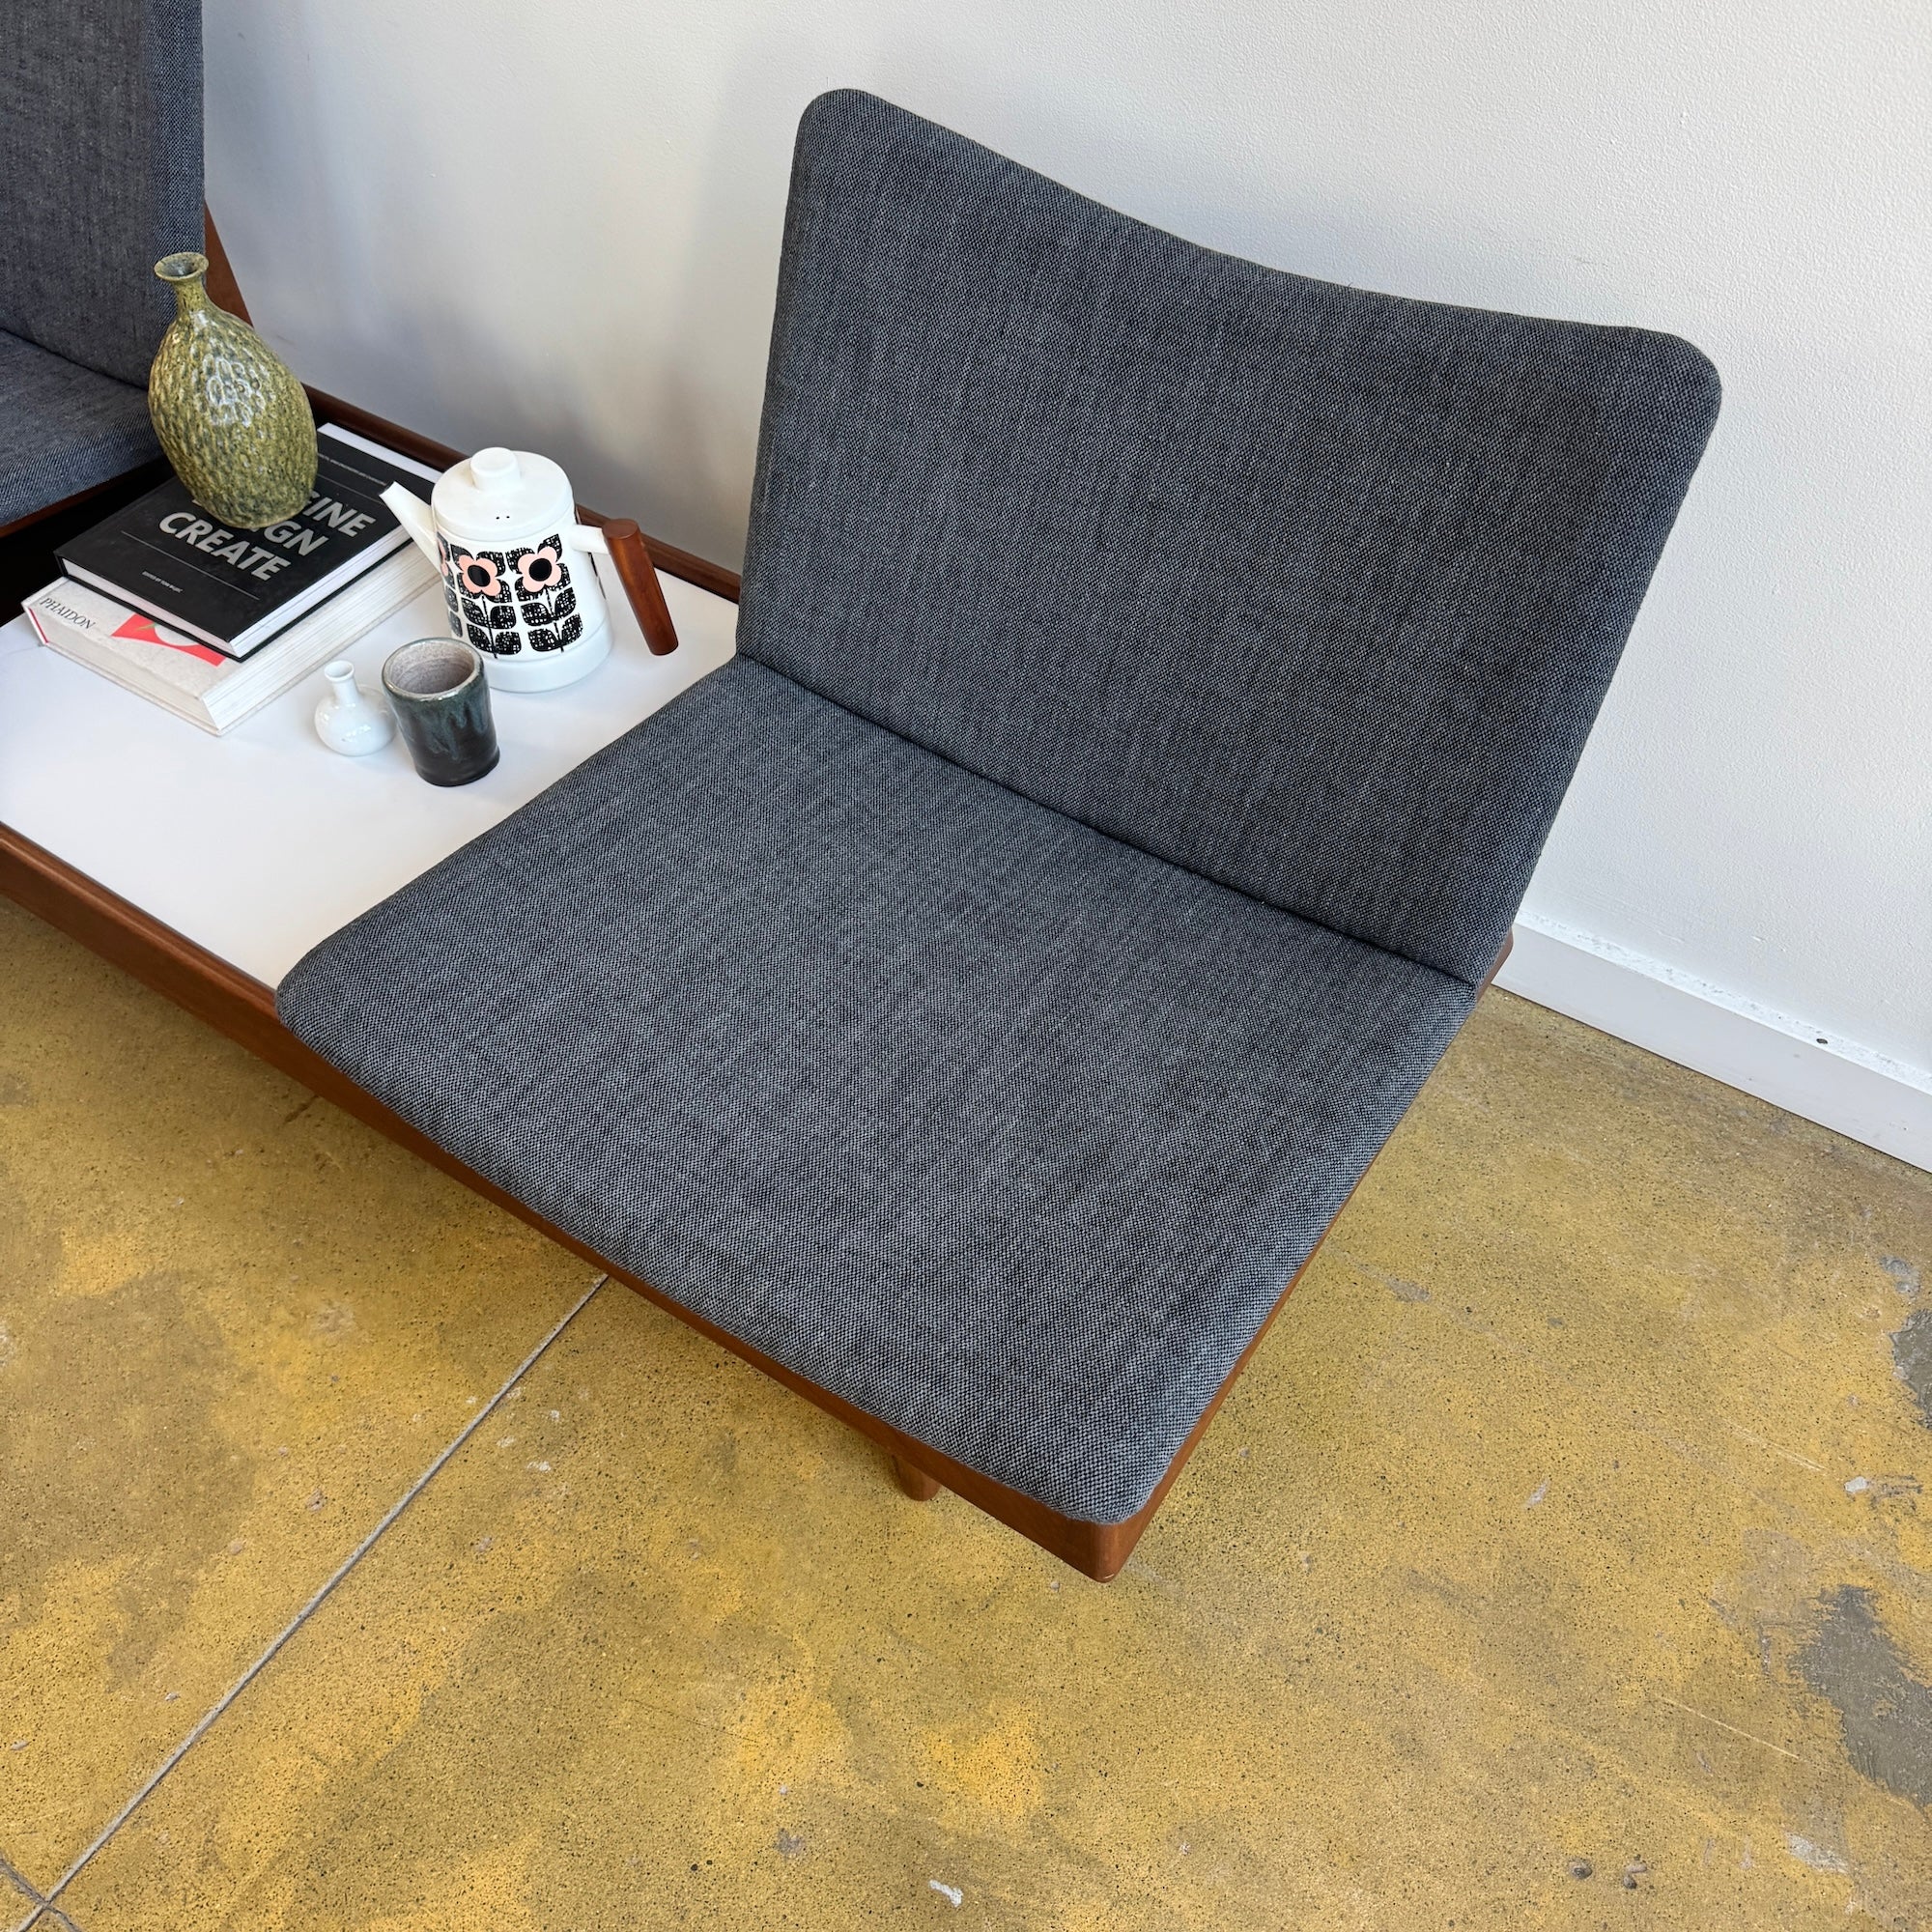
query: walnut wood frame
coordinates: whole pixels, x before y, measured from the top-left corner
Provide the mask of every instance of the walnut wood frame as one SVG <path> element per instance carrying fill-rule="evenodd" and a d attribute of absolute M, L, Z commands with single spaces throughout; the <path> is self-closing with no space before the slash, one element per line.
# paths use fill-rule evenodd
<path fill-rule="evenodd" d="M 214 304 L 245 322 L 252 322 L 211 213 L 204 208 L 204 252 L 210 264 L 203 285 Z M 156 457 L 128 472 L 104 480 L 0 526 L 0 541 L 115 491 L 130 475 L 158 467 L 162 460 Z"/>
<path fill-rule="evenodd" d="M 326 420 L 367 437 L 418 461 L 442 469 L 463 459 L 461 451 L 409 430 L 310 385 L 303 384 L 318 421 Z M 734 603 L 739 597 L 739 574 L 643 532 L 642 541 L 658 569 Z M 580 503 L 576 509 L 581 521 L 601 526 L 622 521 Z"/>
<path fill-rule="evenodd" d="M 430 466 L 445 469 L 462 458 L 463 452 L 409 430 L 304 384 L 315 415 L 370 438 Z M 739 576 L 688 551 L 642 533 L 641 540 L 656 567 L 715 594 L 736 602 L 739 590 Z M 213 216 L 204 210 L 204 251 L 210 266 L 204 282 L 214 303 L 246 322 L 251 320 Z M 116 490 L 127 478 L 118 475 L 0 526 L 0 541 Z M 624 522 L 578 505 L 580 519 L 598 526 Z M 653 635 L 648 639 L 656 655 L 675 646 Z"/>
<path fill-rule="evenodd" d="M 1118 1575 L 1219 1407 L 1313 1258 L 1295 1271 L 1140 1511 L 1121 1523 L 1096 1523 L 1069 1518 L 952 1460 L 802 1377 L 621 1269 L 446 1152 L 305 1046 L 277 1018 L 271 990 L 5 825 L 0 825 L 0 892 L 314 1091 L 444 1171 L 880 1445 L 889 1454 L 898 1485 L 916 1501 L 929 1500 L 944 1486 L 1098 1582 Z M 460 460 L 460 452 L 311 387 L 307 390 L 316 414 L 440 469 Z M 643 542 L 657 567 L 734 603 L 739 596 L 739 576 L 678 548 L 645 536 Z M 220 305 L 246 319 L 247 312 L 211 217 L 206 224 L 210 293 Z M 0 539 L 113 487 L 109 482 L 0 529 Z M 580 504 L 581 518 L 599 525 L 612 521 Z M 1492 980 L 1510 950 L 1507 941 L 1489 976 Z"/>
<path fill-rule="evenodd" d="M 271 990 L 9 828 L 0 825 L 0 892 L 323 1096 L 416 1153 L 879 1444 L 893 1459 L 899 1483 L 922 1501 L 945 1486 L 1099 1581 L 1110 1579 L 1123 1563 L 1208 1420 L 1206 1414 L 1145 1510 L 1123 1524 L 1078 1522 L 964 1466 L 798 1375 L 609 1261 L 442 1150 L 302 1043 L 277 1019 Z"/>
<path fill-rule="evenodd" d="M 1310 1263 L 1297 1269 L 1189 1435 L 1143 1509 L 1122 1522 L 1107 1524 L 1069 1518 L 954 1461 L 791 1371 L 614 1264 L 448 1153 L 313 1052 L 283 1026 L 275 1013 L 272 991 L 13 830 L 0 825 L 0 892 L 301 1083 L 522 1219 L 886 1449 L 906 1493 L 923 1501 L 944 1486 L 1097 1581 L 1110 1581 L 1125 1562 L 1240 1373 Z M 1507 943 L 1489 976 L 1493 979 L 1509 950 Z"/>

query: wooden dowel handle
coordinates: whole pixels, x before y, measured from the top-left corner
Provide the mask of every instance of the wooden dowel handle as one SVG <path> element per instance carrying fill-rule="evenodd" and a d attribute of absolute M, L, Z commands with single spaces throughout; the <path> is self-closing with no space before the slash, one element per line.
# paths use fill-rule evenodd
<path fill-rule="evenodd" d="M 602 526 L 613 564 L 652 655 L 667 655 L 676 650 L 679 641 L 650 554 L 635 520 L 614 518 Z"/>

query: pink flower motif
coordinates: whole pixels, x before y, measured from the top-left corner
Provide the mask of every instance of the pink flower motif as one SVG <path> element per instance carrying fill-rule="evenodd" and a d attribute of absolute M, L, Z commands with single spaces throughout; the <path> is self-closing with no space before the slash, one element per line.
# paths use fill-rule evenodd
<path fill-rule="evenodd" d="M 555 587 L 561 576 L 560 554 L 556 545 L 550 544 L 524 554 L 519 560 L 519 568 L 524 587 L 534 594 Z"/>
<path fill-rule="evenodd" d="M 494 598 L 501 594 L 502 587 L 496 564 L 488 559 L 468 554 L 458 554 L 455 559 L 460 582 L 465 590 L 473 595 L 484 598 Z"/>

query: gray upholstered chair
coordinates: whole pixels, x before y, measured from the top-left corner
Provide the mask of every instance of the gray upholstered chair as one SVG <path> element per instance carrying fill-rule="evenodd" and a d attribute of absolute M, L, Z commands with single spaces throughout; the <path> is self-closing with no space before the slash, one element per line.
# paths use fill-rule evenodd
<path fill-rule="evenodd" d="M 734 661 L 514 816 L 309 954 L 278 991 L 292 1030 L 451 1153 L 694 1321 L 891 1447 L 914 1482 L 944 1482 L 1099 1577 L 1117 1569 L 1243 1355 L 1471 1008 L 1498 955 L 1719 406 L 1711 364 L 1674 337 L 1449 307 L 1327 285 L 1208 251 L 1126 218 L 875 98 L 843 92 L 815 102 L 800 129 Z"/>
<path fill-rule="evenodd" d="M 148 366 L 173 313 L 172 298 L 151 270 L 163 253 L 201 246 L 203 230 L 201 20 L 199 0 L 14 0 L 6 18 L 7 59 L 0 63 L 0 530 L 159 456 L 145 406 Z"/>

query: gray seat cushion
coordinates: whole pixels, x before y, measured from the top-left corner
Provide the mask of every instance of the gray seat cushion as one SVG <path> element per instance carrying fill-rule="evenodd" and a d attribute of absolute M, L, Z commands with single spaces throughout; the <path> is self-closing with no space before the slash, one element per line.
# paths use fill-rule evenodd
<path fill-rule="evenodd" d="M 1332 932 L 1148 855 L 974 775 L 741 658 L 303 960 L 278 989 L 280 1013 L 298 1035 L 441 1146 L 616 1264 L 846 1400 L 1065 1514 L 1104 1523 L 1134 1514 L 1471 1006 L 1462 980 Z"/>
<path fill-rule="evenodd" d="M 1711 365 L 1674 337 L 1456 309 L 1309 282 L 1163 236 L 865 94 L 818 100 L 800 128 L 734 666 L 300 963 L 278 995 L 292 1029 L 444 1147 L 632 1273 L 858 1406 L 1066 1515 L 1106 1523 L 1134 1515 L 1471 1006 L 1545 838 L 1718 406 Z"/>
<path fill-rule="evenodd" d="M 0 330 L 0 526 L 122 473 L 160 454 L 150 421 L 145 389 L 98 373 Z"/>
<path fill-rule="evenodd" d="M 745 576 L 738 647 L 826 696 L 1016 790 L 1223 883 L 1474 982 L 1506 936 L 1719 406 L 1717 374 L 1697 349 L 1666 334 L 1479 311 L 1328 284 L 1220 254 L 1129 218 L 885 101 L 848 91 L 813 102 L 799 131 Z"/>

